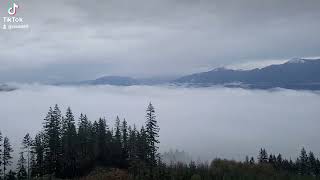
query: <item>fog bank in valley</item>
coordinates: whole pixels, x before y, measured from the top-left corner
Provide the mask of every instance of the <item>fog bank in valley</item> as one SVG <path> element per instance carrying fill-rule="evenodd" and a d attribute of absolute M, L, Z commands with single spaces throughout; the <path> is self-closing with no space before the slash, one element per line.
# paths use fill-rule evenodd
<path fill-rule="evenodd" d="M 272 91 L 219 88 L 190 88 L 138 86 L 124 87 L 105 86 L 85 87 L 65 87 L 34 85 L 21 85 L 20 89 L 12 92 L 0 92 L 0 120 L 2 133 L 11 139 L 17 154 L 19 150 L 21 140 L 25 133 L 29 132 L 33 135 L 41 130 L 43 120 L 50 106 L 58 103 L 63 113 L 67 107 L 71 107 L 77 119 L 81 112 L 87 114 L 90 120 L 96 120 L 101 116 L 106 118 L 108 123 L 113 125 L 117 114 L 121 119 L 126 118 L 130 125 L 134 123 L 139 127 L 145 122 L 145 111 L 148 103 L 152 102 L 156 109 L 157 117 L 160 127 L 160 148 L 161 152 L 173 149 L 184 150 L 192 155 L 195 159 L 199 158 L 208 160 L 216 157 L 243 160 L 245 155 L 256 156 L 260 147 L 264 147 L 268 150 L 275 153 L 280 152 L 285 156 L 295 158 L 299 150 L 303 146 L 319 155 L 320 149 L 319 141 L 320 137 L 319 129 L 320 125 L 319 109 L 320 105 L 320 95 L 314 92 L 285 90 L 276 90 Z"/>

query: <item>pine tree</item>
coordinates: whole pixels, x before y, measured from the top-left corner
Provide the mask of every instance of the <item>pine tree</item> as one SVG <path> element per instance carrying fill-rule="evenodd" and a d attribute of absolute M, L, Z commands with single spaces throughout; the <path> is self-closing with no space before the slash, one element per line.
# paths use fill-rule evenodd
<path fill-rule="evenodd" d="M 112 160 L 115 165 L 121 167 L 123 162 L 122 157 L 122 148 L 121 137 L 120 120 L 118 116 L 116 118 L 114 133 L 115 132 L 113 139 L 112 154 Z"/>
<path fill-rule="evenodd" d="M 317 174 L 317 162 L 313 152 L 310 151 L 308 157 L 308 165 L 310 174 L 314 176 Z"/>
<path fill-rule="evenodd" d="M 121 126 L 122 136 L 122 158 L 124 161 L 124 167 L 127 167 L 128 165 L 127 161 L 128 159 L 128 129 L 126 120 L 124 119 Z"/>
<path fill-rule="evenodd" d="M 61 167 L 60 168 L 61 152 L 62 151 L 61 144 L 61 123 L 62 119 L 61 112 L 58 106 L 59 105 L 55 105 L 54 109 L 50 108 L 48 113 L 45 119 L 44 127 L 45 141 L 45 164 L 46 168 L 45 168 L 49 174 L 56 173 L 57 175 L 60 171 Z"/>
<path fill-rule="evenodd" d="M 254 165 L 255 163 L 254 157 L 251 157 L 249 163 L 251 164 L 249 165 Z"/>
<path fill-rule="evenodd" d="M 95 147 L 97 136 L 96 130 L 98 126 L 96 122 L 96 128 L 94 128 L 92 124 L 88 119 L 86 115 L 81 114 L 79 120 L 78 136 L 78 140 L 79 144 L 78 149 L 80 168 L 79 166 L 80 171 L 85 172 L 89 170 L 93 167 L 96 154 L 96 153 L 95 149 L 99 149 Z"/>
<path fill-rule="evenodd" d="M 137 137 L 138 135 L 136 134 L 138 134 L 135 125 L 133 129 L 132 129 L 130 125 L 128 129 L 129 134 L 128 143 L 128 155 L 129 163 L 130 163 L 138 158 L 137 141 L 138 137 Z"/>
<path fill-rule="evenodd" d="M 3 162 L 2 161 L 2 153 L 3 147 L 2 149 L 3 143 L 3 139 L 1 131 L 0 132 L 0 175 L 1 177 L 2 171 L 1 167 Z"/>
<path fill-rule="evenodd" d="M 38 173 L 38 170 L 36 160 L 36 155 L 34 151 L 32 151 L 30 158 L 30 166 L 31 172 L 30 176 L 32 177 L 36 177 Z"/>
<path fill-rule="evenodd" d="M 303 147 L 300 153 L 300 155 L 297 161 L 298 162 L 299 172 L 302 175 L 307 175 L 308 173 L 308 156 L 304 147 Z"/>
<path fill-rule="evenodd" d="M 284 163 L 283 164 L 283 159 L 281 154 L 278 154 L 277 158 L 276 159 L 276 167 L 279 169 L 281 169 Z"/>
<path fill-rule="evenodd" d="M 100 153 L 99 155 L 100 152 L 99 147 L 99 141 L 98 143 L 99 139 L 98 135 L 99 129 L 99 125 L 97 121 L 94 121 L 92 125 L 91 134 L 91 136 L 93 140 L 93 147 L 94 161 L 97 161 L 99 157 Z"/>
<path fill-rule="evenodd" d="M 90 126 L 86 115 L 81 114 L 79 120 L 78 136 L 80 147 L 79 151 L 81 160 L 82 159 L 86 159 L 86 158 L 89 154 L 89 147 L 90 139 L 89 141 L 90 135 Z"/>
<path fill-rule="evenodd" d="M 45 160 L 44 153 L 45 153 L 44 134 L 41 132 L 35 136 L 34 146 L 33 144 L 33 150 L 36 157 L 35 167 L 33 171 L 34 176 L 43 176 L 45 173 L 44 164 L 45 166 L 44 158 Z"/>
<path fill-rule="evenodd" d="M 274 159 L 274 155 L 272 154 L 270 154 L 268 159 L 268 163 L 274 165 L 276 161 Z"/>
<path fill-rule="evenodd" d="M 32 152 L 32 145 L 33 143 L 29 133 L 27 133 L 24 137 L 22 143 L 22 148 L 25 153 L 26 153 L 27 157 L 26 161 L 27 163 L 27 176 L 29 180 L 31 176 L 31 171 L 30 160 Z"/>
<path fill-rule="evenodd" d="M 112 162 L 110 162 L 111 157 L 110 147 L 112 140 L 112 135 L 108 128 L 106 124 L 106 120 L 102 118 L 100 118 L 98 123 L 96 124 L 98 125 L 97 130 L 97 157 L 98 162 L 103 164 L 104 165 L 108 165 Z"/>
<path fill-rule="evenodd" d="M 18 180 L 22 180 L 27 179 L 28 175 L 27 174 L 26 168 L 25 167 L 27 162 L 25 158 L 24 157 L 24 152 L 21 152 L 20 155 L 20 157 L 18 161 L 17 168 L 17 178 Z"/>
<path fill-rule="evenodd" d="M 9 138 L 7 137 L 5 137 L 3 143 L 3 152 L 2 156 L 3 172 L 3 176 L 5 180 L 6 177 L 6 173 L 7 167 L 11 165 L 12 163 L 11 159 L 12 159 L 11 153 L 13 152 L 12 148 L 11 147 L 11 143 L 10 145 Z"/>
<path fill-rule="evenodd" d="M 98 124 L 98 133 L 97 131 L 98 139 L 98 147 L 99 151 L 98 156 L 101 161 L 105 161 L 107 160 L 106 157 L 105 153 L 106 151 L 107 146 L 106 141 L 106 137 L 107 131 L 106 133 L 107 127 L 105 119 L 100 118 Z"/>
<path fill-rule="evenodd" d="M 316 162 L 316 168 L 317 166 L 316 171 L 316 176 L 320 176 L 320 161 L 317 157 Z"/>
<path fill-rule="evenodd" d="M 140 178 L 153 179 L 153 173 L 154 170 L 157 165 L 157 164 L 152 165 L 151 163 L 149 153 L 150 155 L 150 145 L 148 142 L 148 136 L 147 132 L 143 126 L 142 126 L 140 130 L 141 131 L 137 133 L 137 139 L 136 146 L 138 159 L 135 165 L 138 170 L 138 175 Z M 152 174 L 152 177 L 149 176 L 151 176 Z"/>
<path fill-rule="evenodd" d="M 152 104 L 150 102 L 147 109 L 146 118 L 146 131 L 148 147 L 148 153 L 147 151 L 148 159 L 148 163 L 151 167 L 155 167 L 157 164 L 157 152 L 158 148 L 157 144 L 159 143 L 158 136 L 159 138 L 159 130 L 160 130 L 157 124 L 155 112 L 155 110 Z"/>
<path fill-rule="evenodd" d="M 129 126 L 128 130 L 129 132 L 128 146 L 128 150 L 129 168 L 128 168 L 130 173 L 135 177 L 137 176 L 139 167 L 140 160 L 139 155 L 139 147 L 141 147 L 139 144 L 139 134 L 137 131 L 136 126 L 133 127 L 133 129 Z M 141 166 L 140 168 L 142 168 Z"/>
<path fill-rule="evenodd" d="M 69 108 L 68 106 L 66 114 L 64 119 L 63 117 L 62 130 L 62 154 L 63 158 L 62 163 L 62 174 L 67 177 L 75 177 L 76 167 L 77 153 L 76 149 L 77 141 L 77 134 L 75 124 L 74 116 L 70 107 Z"/>
<path fill-rule="evenodd" d="M 114 136 L 116 142 L 117 141 L 120 145 L 121 143 L 121 135 L 120 124 L 120 120 L 118 116 L 116 117 L 115 130 L 115 138 Z"/>
<path fill-rule="evenodd" d="M 268 155 L 265 149 L 261 148 L 258 156 L 258 161 L 260 164 L 265 163 L 269 162 L 268 161 Z"/>
<path fill-rule="evenodd" d="M 88 160 L 89 161 L 93 164 L 92 162 L 94 161 L 95 157 L 95 153 L 94 149 L 96 140 L 95 138 L 96 136 L 94 132 L 93 123 L 92 125 L 91 121 L 88 121 L 88 130 L 87 135 L 88 133 L 87 142 L 87 155 L 85 156 Z"/>
<path fill-rule="evenodd" d="M 142 126 L 139 133 L 137 133 L 137 140 L 136 144 L 137 148 L 137 154 L 139 158 L 139 160 L 145 163 L 151 162 L 149 160 L 150 155 L 149 157 L 150 146 L 148 142 L 148 135 L 144 127 Z"/>

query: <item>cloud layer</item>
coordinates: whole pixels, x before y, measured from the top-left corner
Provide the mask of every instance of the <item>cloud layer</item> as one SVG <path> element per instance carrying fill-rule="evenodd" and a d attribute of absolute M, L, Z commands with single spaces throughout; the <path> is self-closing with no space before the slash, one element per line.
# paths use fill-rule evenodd
<path fill-rule="evenodd" d="M 256 157 L 258 149 L 264 147 L 274 153 L 282 153 L 287 157 L 295 158 L 302 146 L 314 151 L 318 156 L 320 151 L 319 138 L 319 120 L 320 94 L 304 91 L 280 90 L 271 91 L 215 88 L 187 89 L 183 88 L 138 86 L 126 87 L 101 86 L 93 87 L 59 87 L 32 85 L 27 85 L 16 91 L 0 93 L 0 99 L 4 102 L 0 104 L 0 121 L 2 133 L 10 137 L 16 148 L 20 147 L 21 140 L 25 133 L 29 132 L 33 135 L 40 130 L 48 108 L 56 103 L 60 105 L 63 112 L 70 105 L 77 118 L 81 112 L 87 114 L 90 120 L 97 120 L 100 116 L 105 117 L 112 126 L 117 115 L 121 118 L 126 118 L 130 125 L 134 123 L 139 127 L 144 124 L 146 106 L 151 100 L 156 108 L 157 118 L 161 129 L 160 134 L 160 147 L 161 151 L 176 149 L 184 150 L 192 154 L 195 158 L 200 157 L 206 159 L 210 159 L 218 156 L 233 159 L 243 160 L 246 154 Z"/>

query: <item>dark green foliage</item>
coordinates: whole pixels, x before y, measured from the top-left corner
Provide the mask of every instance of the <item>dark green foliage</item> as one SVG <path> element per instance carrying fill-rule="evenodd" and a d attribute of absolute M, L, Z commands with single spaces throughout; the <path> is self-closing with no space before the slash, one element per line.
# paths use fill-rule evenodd
<path fill-rule="evenodd" d="M 261 148 L 258 156 L 258 161 L 260 164 L 267 163 L 268 163 L 268 155 L 265 149 Z"/>
<path fill-rule="evenodd" d="M 115 132 L 112 143 L 112 148 L 114 151 L 112 153 L 112 160 L 113 164 L 117 166 L 117 167 L 121 167 L 122 163 L 123 165 L 122 156 L 122 144 L 121 135 L 120 120 L 118 116 L 116 119 L 116 120 L 114 132 Z"/>
<path fill-rule="evenodd" d="M 297 165 L 299 170 L 300 175 L 306 175 L 310 172 L 309 171 L 308 156 L 306 152 L 305 148 L 301 148 L 303 149 L 301 150 L 300 155 L 297 161 Z"/>
<path fill-rule="evenodd" d="M 46 173 L 51 174 L 53 173 L 58 174 L 61 169 L 61 166 L 60 161 L 62 153 L 61 140 L 61 125 L 62 119 L 61 112 L 58 106 L 59 105 L 55 105 L 54 109 L 50 108 L 48 113 L 45 119 L 44 126 L 44 155 L 45 159 L 44 160 Z"/>
<path fill-rule="evenodd" d="M 61 166 L 61 170 L 62 176 L 70 177 L 74 177 L 76 172 L 76 162 L 78 157 L 77 154 L 77 147 L 78 141 L 77 134 L 74 117 L 70 107 L 67 110 L 65 117 L 63 118 L 62 125 L 62 135 L 61 139 L 62 143 L 62 156 L 60 157 L 64 157 L 61 160 L 62 165 Z"/>
<path fill-rule="evenodd" d="M 12 160 L 11 152 L 12 154 L 13 150 L 11 147 L 11 143 L 10 145 L 9 138 L 7 137 L 5 137 L 3 141 L 3 146 L 2 155 L 1 159 L 2 158 L 3 174 L 4 179 L 6 176 L 6 172 L 7 168 L 12 164 L 11 158 Z"/>
<path fill-rule="evenodd" d="M 249 164 L 252 164 L 250 165 L 255 164 L 255 162 L 254 157 L 251 157 L 249 161 Z"/>
<path fill-rule="evenodd" d="M 317 175 L 318 175 L 318 168 L 320 167 L 317 167 L 317 161 L 313 153 L 314 152 L 309 152 L 308 159 L 309 174 L 314 176 Z"/>
<path fill-rule="evenodd" d="M 35 176 L 37 173 L 37 169 L 36 156 L 34 152 L 32 152 L 30 158 L 30 177 L 29 177 L 31 180 L 31 177 L 35 177 Z"/>
<path fill-rule="evenodd" d="M 78 143 L 77 150 L 78 160 L 77 158 L 78 169 L 82 169 L 86 170 L 85 172 L 91 169 L 94 165 L 93 163 L 95 159 L 95 139 L 97 136 L 92 124 L 91 123 L 88 119 L 86 115 L 81 114 L 79 119 L 78 138 Z"/>
<path fill-rule="evenodd" d="M 2 165 L 3 160 L 2 162 L 3 158 L 2 160 L 3 145 L 3 140 L 2 142 L 3 139 L 1 131 L 0 132 L 0 168 Z M 0 170 L 0 176 L 2 172 L 2 171 L 1 167 Z"/>
<path fill-rule="evenodd" d="M 148 145 L 147 154 L 148 162 L 151 167 L 155 167 L 156 166 L 157 152 L 158 148 L 157 144 L 159 143 L 158 136 L 159 138 L 159 128 L 157 124 L 155 113 L 155 110 L 152 104 L 150 103 L 148 106 L 146 116 L 147 121 L 146 122 L 146 138 Z"/>
<path fill-rule="evenodd" d="M 128 145 L 129 147 L 128 142 L 128 129 L 126 120 L 124 119 L 121 126 L 122 136 L 122 158 L 123 162 L 122 166 L 127 168 L 128 166 L 128 162 L 127 164 L 128 158 L 128 152 L 129 154 Z"/>
<path fill-rule="evenodd" d="M 17 174 L 17 179 L 19 180 L 23 180 L 27 179 L 28 176 L 27 175 L 26 166 L 25 168 L 27 161 L 24 156 L 24 152 L 21 152 L 20 155 L 20 157 L 18 161 Z"/>
<path fill-rule="evenodd" d="M 129 133 L 128 146 L 128 155 L 129 167 L 129 171 L 133 174 L 134 178 L 138 173 L 138 169 L 139 169 L 138 165 L 139 163 L 138 148 L 137 143 L 138 145 L 138 136 L 139 136 L 135 126 L 134 127 L 132 130 L 130 126 L 128 129 Z"/>
<path fill-rule="evenodd" d="M 16 180 L 16 173 L 14 171 L 10 170 L 7 175 L 6 178 L 6 180 Z"/>
<path fill-rule="evenodd" d="M 97 143 L 97 159 L 100 164 L 105 165 L 110 165 L 111 163 L 111 150 L 112 138 L 112 134 L 108 129 L 107 125 L 106 124 L 106 120 L 102 118 L 100 118 L 98 124 L 97 122 L 96 132 L 97 140 L 96 145 Z"/>
<path fill-rule="evenodd" d="M 23 139 L 22 144 L 22 148 L 24 153 L 26 153 L 27 159 L 26 158 L 26 162 L 27 176 L 29 180 L 31 176 L 31 161 L 32 147 L 33 143 L 29 133 L 27 133 Z M 23 157 L 23 154 L 22 155 Z"/>
<path fill-rule="evenodd" d="M 32 171 L 32 177 L 40 177 L 44 175 L 45 173 L 45 166 L 44 157 L 45 147 L 44 134 L 41 132 L 35 136 L 35 138 L 33 146 L 33 154 L 35 157 L 35 162 L 33 162 Z"/>
<path fill-rule="evenodd" d="M 29 154 L 25 167 L 27 166 L 26 170 L 31 172 L 32 177 L 40 177 L 47 174 L 65 178 L 77 177 L 85 174 L 97 165 L 101 166 L 110 166 L 133 169 L 139 177 L 143 177 L 147 174 L 150 176 L 151 167 L 156 168 L 149 165 L 150 163 L 148 153 L 150 153 L 150 139 L 146 130 L 142 127 L 139 131 L 135 128 L 128 127 L 126 120 L 121 121 L 118 116 L 114 128 L 109 129 L 105 119 L 101 118 L 92 124 L 88 119 L 86 115 L 81 114 L 79 119 L 78 128 L 76 127 L 74 117 L 71 108 L 68 108 L 65 116 L 62 116 L 59 108 L 57 105 L 52 109 L 50 107 L 44 122 L 44 130 L 36 135 L 33 142 L 30 136 L 26 135 L 23 142 L 24 153 Z M 154 111 L 150 111 L 153 113 L 151 117 L 155 118 Z M 153 147 L 155 155 L 157 147 Z M 153 118 L 150 122 L 156 124 Z M 142 171 L 140 167 L 145 167 Z M 155 138 L 154 142 L 158 142 Z"/>
<path fill-rule="evenodd" d="M 82 160 L 87 159 L 90 155 L 90 150 L 92 149 L 91 144 L 92 146 L 91 140 L 92 142 L 92 126 L 88 119 L 86 115 L 81 114 L 80 117 L 79 122 L 80 120 L 78 131 L 78 139 L 79 147 L 78 145 L 79 156 L 80 156 Z M 92 159 L 92 158 L 93 157 L 89 158 Z"/>

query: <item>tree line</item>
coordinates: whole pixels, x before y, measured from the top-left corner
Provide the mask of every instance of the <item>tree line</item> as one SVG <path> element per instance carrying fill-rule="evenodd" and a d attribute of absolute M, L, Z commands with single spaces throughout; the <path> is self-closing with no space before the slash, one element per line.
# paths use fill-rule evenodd
<path fill-rule="evenodd" d="M 297 159 L 293 160 L 284 158 L 281 154 L 268 154 L 264 148 L 260 149 L 257 158 L 247 156 L 244 161 L 234 161 L 222 159 L 216 159 L 209 163 L 196 163 L 192 161 L 189 163 L 163 163 L 160 155 L 158 151 L 159 137 L 159 127 L 156 118 L 155 109 L 151 102 L 146 109 L 145 123 L 142 127 L 138 128 L 134 125 L 129 125 L 125 119 L 116 118 L 114 125 L 108 125 L 105 117 L 95 121 L 90 121 L 85 114 L 81 114 L 77 120 L 69 107 L 63 115 L 58 105 L 50 108 L 43 122 L 43 129 L 32 138 L 28 133 L 23 138 L 18 162 L 15 170 L 9 168 L 12 164 L 12 155 L 13 150 L 8 137 L 3 137 L 0 132 L 0 179 L 7 180 L 15 180 L 36 179 L 44 177 L 53 178 L 53 177 L 64 178 L 77 178 L 86 175 L 96 167 L 107 167 L 126 169 L 129 175 L 128 179 L 137 180 L 216 180 L 276 179 L 320 179 L 320 162 L 313 152 L 307 152 L 303 147 Z"/>
<path fill-rule="evenodd" d="M 91 122 L 85 114 L 81 114 L 77 123 L 70 106 L 66 111 L 65 115 L 62 115 L 60 108 L 56 105 L 50 108 L 44 120 L 42 130 L 32 138 L 28 133 L 24 136 L 16 171 L 10 170 L 7 174 L 7 169 L 12 163 L 12 158 L 11 154 L 13 150 L 7 137 L 4 138 L 0 135 L 1 146 L 0 151 L 0 166 L 3 167 L 0 171 L 2 179 L 30 179 L 39 177 L 48 176 L 63 178 L 72 178 L 82 176 L 89 172 L 96 166 L 114 167 L 128 169 L 134 178 L 138 178 L 141 176 L 148 176 L 148 178 L 153 178 L 154 170 L 159 163 L 158 143 L 159 131 L 159 127 L 156 120 L 155 109 L 151 103 L 147 106 L 145 125 L 138 129 L 135 125 L 130 126 L 125 119 L 121 120 L 118 116 L 113 127 L 107 125 L 105 118 L 101 118 L 97 121 Z"/>
<path fill-rule="evenodd" d="M 300 153 L 296 160 L 286 159 L 280 154 L 276 155 L 271 153 L 269 155 L 264 148 L 261 148 L 258 154 L 257 158 L 247 156 L 243 162 L 216 158 L 210 163 L 200 163 L 190 162 L 189 164 L 183 163 L 175 163 L 166 166 L 164 176 L 160 179 L 170 180 L 174 179 L 185 180 L 320 180 L 320 163 L 319 159 L 315 157 L 314 153 L 310 151 L 308 154 L 304 147 L 302 148 Z"/>

